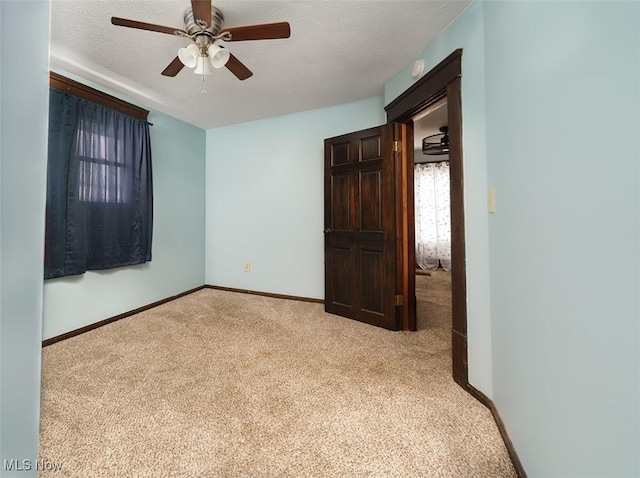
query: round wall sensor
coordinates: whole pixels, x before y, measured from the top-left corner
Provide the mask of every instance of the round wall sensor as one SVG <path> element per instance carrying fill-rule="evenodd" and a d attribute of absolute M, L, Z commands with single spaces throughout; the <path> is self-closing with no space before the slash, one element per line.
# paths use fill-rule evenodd
<path fill-rule="evenodd" d="M 413 78 L 417 78 L 421 76 L 424 70 L 425 63 L 423 59 L 419 59 L 421 60 L 416 60 L 413 65 L 411 72 L 411 74 Z"/>

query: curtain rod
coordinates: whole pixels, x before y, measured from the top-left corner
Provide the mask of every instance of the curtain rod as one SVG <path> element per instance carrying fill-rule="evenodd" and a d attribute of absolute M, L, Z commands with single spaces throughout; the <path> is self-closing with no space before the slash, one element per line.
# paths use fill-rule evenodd
<path fill-rule="evenodd" d="M 49 72 L 49 81 L 50 87 L 72 94 L 76 96 L 102 105 L 147 122 L 149 111 L 113 96 L 81 83 L 63 76 L 54 72 Z"/>

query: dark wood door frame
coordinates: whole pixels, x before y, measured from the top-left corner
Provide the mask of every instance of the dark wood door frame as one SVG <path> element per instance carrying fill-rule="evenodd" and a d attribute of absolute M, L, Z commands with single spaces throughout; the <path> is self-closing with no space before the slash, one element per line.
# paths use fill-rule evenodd
<path fill-rule="evenodd" d="M 401 263 L 404 297 L 403 324 L 405 330 L 416 330 L 415 309 L 415 234 L 413 142 L 413 118 L 419 113 L 441 98 L 447 98 L 450 151 L 449 155 L 450 175 L 452 262 L 452 347 L 453 379 L 464 388 L 468 388 L 466 283 L 463 172 L 461 80 L 462 72 L 462 49 L 457 49 L 386 107 L 387 121 L 406 124 L 407 133 L 403 135 L 403 160 L 407 166 L 402 169 L 403 179 L 396 184 L 400 185 L 402 226 L 403 235 L 401 257 Z"/>

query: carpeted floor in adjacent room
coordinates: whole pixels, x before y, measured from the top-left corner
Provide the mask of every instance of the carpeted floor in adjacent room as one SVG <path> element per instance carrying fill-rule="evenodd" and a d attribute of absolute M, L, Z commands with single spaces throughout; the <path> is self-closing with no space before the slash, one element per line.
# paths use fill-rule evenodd
<path fill-rule="evenodd" d="M 39 475 L 55 477 L 477 477 L 509 477 L 516 476 L 490 412 L 451 380 L 450 329 L 432 326 L 415 333 L 392 332 L 324 313 L 323 305 L 205 289 L 156 308 L 44 348 L 40 459 L 62 464 L 62 470 Z"/>
<path fill-rule="evenodd" d="M 416 289 L 416 305 L 417 329 L 422 330 L 432 327 L 445 327 L 450 331 L 452 327 L 452 295 L 451 272 L 447 272 L 441 269 L 430 270 L 416 275 L 415 279 Z"/>

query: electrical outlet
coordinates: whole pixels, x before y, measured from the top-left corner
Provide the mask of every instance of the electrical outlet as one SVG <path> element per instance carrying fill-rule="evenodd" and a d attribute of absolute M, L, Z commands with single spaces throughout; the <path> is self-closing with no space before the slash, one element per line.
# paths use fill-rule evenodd
<path fill-rule="evenodd" d="M 246 261 L 245 263 L 244 261 L 243 270 L 245 272 L 250 272 L 250 262 Z"/>

